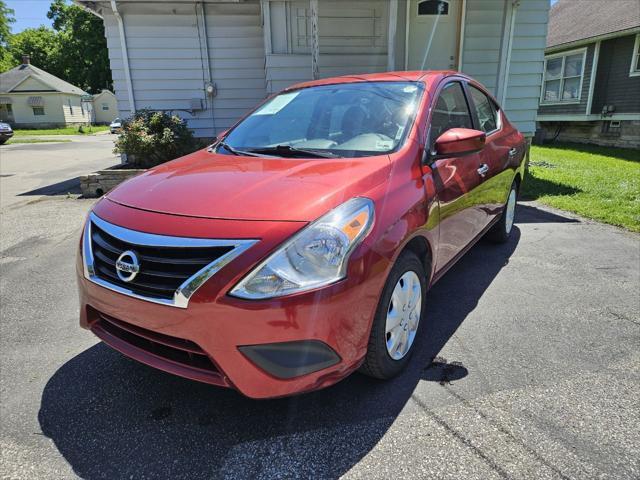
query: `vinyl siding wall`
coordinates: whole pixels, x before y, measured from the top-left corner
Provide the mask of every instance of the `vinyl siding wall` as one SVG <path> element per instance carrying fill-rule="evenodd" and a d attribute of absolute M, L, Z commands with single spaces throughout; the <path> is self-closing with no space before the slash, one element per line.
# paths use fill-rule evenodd
<path fill-rule="evenodd" d="M 467 7 L 465 19 L 465 31 L 462 56 L 462 71 L 476 79 L 493 93 L 497 93 L 502 34 L 502 27 L 504 19 L 506 2 L 502 0 L 467 0 Z"/>
<path fill-rule="evenodd" d="M 509 66 L 504 99 L 498 98 L 509 119 L 525 134 L 532 135 L 535 131 L 535 118 L 538 106 L 542 77 L 549 5 L 548 0 L 522 0 L 515 12 L 515 19 Z M 501 85 L 506 80 L 501 77 L 501 62 L 506 62 L 508 55 L 503 27 L 510 28 L 507 4 L 504 0 L 467 0 L 467 5 L 462 60 L 462 71 L 478 80 L 497 96 Z"/>
<path fill-rule="evenodd" d="M 81 105 L 81 97 L 74 95 L 61 96 L 62 104 L 62 108 L 64 116 L 64 120 L 67 125 L 82 124 L 86 124 L 90 122 L 90 111 L 87 107 L 87 105 Z"/>
<path fill-rule="evenodd" d="M 522 0 L 515 13 L 514 33 L 511 50 L 505 99 L 503 101 L 503 106 L 510 120 L 524 133 L 532 136 L 536 131 L 535 119 L 537 112 L 541 88 L 544 59 L 544 46 L 546 42 L 549 5 L 548 0 Z"/>
<path fill-rule="evenodd" d="M 95 95 L 93 99 L 94 122 L 100 124 L 108 124 L 118 117 L 118 106 L 116 98 L 114 94 L 108 91 Z M 103 104 L 107 104 L 108 110 L 103 110 Z"/>
<path fill-rule="evenodd" d="M 207 40 L 204 35 L 204 21 L 197 13 L 195 4 L 119 4 L 125 27 L 128 52 L 136 109 L 149 108 L 177 114 L 186 119 L 198 137 L 211 137 L 230 126 L 266 96 L 264 47 L 260 7 L 258 2 L 243 4 L 204 4 L 206 22 Z M 117 21 L 108 8 L 103 13 L 115 90 L 120 116 L 127 117 L 130 113 Z M 217 94 L 213 99 L 207 95 L 205 89 L 208 82 L 208 70 L 205 57 L 207 46 L 213 82 L 217 88 Z M 191 112 L 193 101 L 200 102 L 203 109 Z"/>
<path fill-rule="evenodd" d="M 373 73 L 387 70 L 388 1 L 373 1 L 343 0 L 339 2 L 333 1 L 319 1 L 319 76 L 323 78 L 351 74 Z M 268 93 L 274 93 L 292 84 L 310 80 L 312 76 L 310 45 L 308 36 L 310 28 L 308 1 L 289 1 L 276 0 L 267 2 L 269 9 L 271 50 L 267 52 L 266 66 L 267 86 Z"/>
<path fill-rule="evenodd" d="M 600 58 L 596 78 L 596 82 L 591 114 L 600 114 L 604 105 L 615 105 L 615 113 L 640 113 L 640 76 L 629 76 L 635 38 L 635 34 L 604 41 L 601 43 Z"/>
<path fill-rule="evenodd" d="M 34 128 L 41 126 L 65 126 L 65 119 L 62 106 L 62 102 L 67 96 L 59 93 L 50 93 L 42 92 L 40 93 L 25 93 L 19 94 L 15 93 L 7 94 L 3 94 L 2 96 L 10 97 L 12 101 L 13 121 L 12 123 L 14 127 L 19 128 L 23 127 Z M 34 115 L 32 107 L 28 103 L 29 96 L 39 96 L 43 97 L 45 115 Z"/>

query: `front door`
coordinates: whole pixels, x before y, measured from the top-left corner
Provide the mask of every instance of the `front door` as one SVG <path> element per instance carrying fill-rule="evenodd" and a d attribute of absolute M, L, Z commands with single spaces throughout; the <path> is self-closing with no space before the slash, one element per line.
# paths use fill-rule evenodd
<path fill-rule="evenodd" d="M 408 0 L 409 14 L 409 30 L 407 50 L 407 70 L 455 70 L 458 66 L 457 52 L 458 48 L 461 7 L 461 0 Z"/>
<path fill-rule="evenodd" d="M 482 231 L 487 221 L 486 213 L 482 211 L 481 196 L 479 192 L 481 185 L 481 177 L 478 172 L 481 161 L 480 152 L 457 157 L 436 159 L 431 165 L 440 211 L 440 229 L 438 247 L 436 258 L 436 270 L 439 271 L 446 266 Z M 443 133 L 452 128 L 462 128 L 473 129 L 474 125 L 469 106 L 462 83 L 458 81 L 452 81 L 445 85 L 439 93 L 432 110 L 429 128 L 429 138 L 427 148 L 433 149 L 434 142 Z"/>

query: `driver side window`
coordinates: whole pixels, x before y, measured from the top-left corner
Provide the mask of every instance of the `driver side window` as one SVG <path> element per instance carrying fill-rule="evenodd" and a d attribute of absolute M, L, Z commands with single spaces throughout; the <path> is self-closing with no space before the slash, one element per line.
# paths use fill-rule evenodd
<path fill-rule="evenodd" d="M 453 128 L 464 128 L 473 129 L 473 124 L 469 108 L 466 99 L 463 88 L 460 82 L 451 82 L 444 87 L 441 92 L 432 113 L 430 131 L 429 144 L 432 148 L 436 139 L 446 131 Z"/>

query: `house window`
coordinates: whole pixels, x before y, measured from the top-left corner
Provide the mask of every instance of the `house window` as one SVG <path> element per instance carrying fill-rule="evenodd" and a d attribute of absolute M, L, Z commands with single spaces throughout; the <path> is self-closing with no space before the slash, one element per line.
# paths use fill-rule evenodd
<path fill-rule="evenodd" d="M 437 15 L 448 15 L 449 11 L 449 2 L 442 0 L 425 0 L 418 2 L 418 16 Z"/>
<path fill-rule="evenodd" d="M 109 109 L 109 105 L 106 103 L 102 103 L 102 110 L 104 111 L 108 111 Z"/>
<path fill-rule="evenodd" d="M 33 112 L 34 116 L 44 116 L 45 114 L 45 112 L 44 107 L 32 107 Z"/>
<path fill-rule="evenodd" d="M 10 104 L 6 104 L 7 113 L 10 114 L 14 113 L 12 111 L 12 105 Z"/>
<path fill-rule="evenodd" d="M 575 51 L 545 57 L 545 62 L 543 88 L 541 103 L 545 104 L 554 103 L 580 103 L 586 53 L 586 49 Z"/>
<path fill-rule="evenodd" d="M 630 70 L 630 76 L 640 76 L 640 34 L 636 34 L 635 41 L 633 52 L 631 65 Z"/>

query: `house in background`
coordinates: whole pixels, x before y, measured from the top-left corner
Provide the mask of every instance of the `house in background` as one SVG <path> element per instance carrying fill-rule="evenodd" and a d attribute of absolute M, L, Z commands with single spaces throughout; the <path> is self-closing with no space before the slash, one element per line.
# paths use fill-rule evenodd
<path fill-rule="evenodd" d="M 118 117 L 118 107 L 115 94 L 108 90 L 102 90 L 101 93 L 94 95 L 92 99 L 93 107 L 93 115 L 92 122 L 98 124 L 110 124 L 114 119 Z"/>
<path fill-rule="evenodd" d="M 88 94 L 81 89 L 30 64 L 30 56 L 24 55 L 21 65 L 0 74 L 0 121 L 8 122 L 15 128 L 53 128 L 74 125 L 81 125 L 90 123 L 90 106 L 83 100 Z"/>
<path fill-rule="evenodd" d="M 636 0 L 597 1 L 591 0 L 559 0 L 551 9 L 549 21 L 543 85 L 537 119 L 539 123 L 541 140 L 557 139 L 561 141 L 582 142 L 614 146 L 640 148 L 640 2 Z"/>
<path fill-rule="evenodd" d="M 533 136 L 543 68 L 549 0 L 275 0 L 193 1 L 73 0 L 103 17 L 119 112 L 124 118 L 141 107 L 181 114 L 199 137 L 212 137 L 230 126 L 267 96 L 297 82 L 331 76 L 410 69 L 455 69 L 475 77 L 491 90 L 514 122 L 525 133 Z"/>

